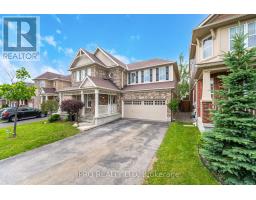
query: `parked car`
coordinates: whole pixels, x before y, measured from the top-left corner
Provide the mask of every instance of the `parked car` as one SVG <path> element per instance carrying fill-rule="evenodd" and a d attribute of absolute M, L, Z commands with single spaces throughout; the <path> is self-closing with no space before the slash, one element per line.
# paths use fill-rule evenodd
<path fill-rule="evenodd" d="M 30 118 L 41 117 L 41 112 L 40 110 L 28 107 L 20 107 L 17 114 L 18 120 L 26 119 Z M 8 120 L 9 122 L 14 121 L 15 115 L 15 108 L 7 108 L 2 112 L 1 117 L 2 120 Z"/>
<path fill-rule="evenodd" d="M 0 116 L 2 116 L 2 112 L 7 108 L 2 108 L 4 109 L 0 109 Z"/>

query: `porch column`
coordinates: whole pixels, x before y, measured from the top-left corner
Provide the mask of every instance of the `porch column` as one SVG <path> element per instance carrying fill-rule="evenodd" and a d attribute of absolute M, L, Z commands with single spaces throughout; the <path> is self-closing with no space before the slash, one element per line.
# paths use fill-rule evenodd
<path fill-rule="evenodd" d="M 59 106 L 58 113 L 61 113 L 61 104 L 63 100 L 63 95 L 60 91 L 59 96 Z"/>
<path fill-rule="evenodd" d="M 121 102 L 121 106 L 122 114 L 122 118 L 124 118 L 124 100 L 122 98 Z"/>
<path fill-rule="evenodd" d="M 97 89 L 95 89 L 95 118 L 98 118 L 99 114 L 99 90 Z"/>
<path fill-rule="evenodd" d="M 46 101 L 48 101 L 48 95 L 46 95 Z"/>
<path fill-rule="evenodd" d="M 202 100 L 200 106 L 201 116 L 203 124 L 204 123 L 210 123 L 211 121 L 210 111 L 212 108 L 212 104 L 211 89 L 210 72 L 209 70 L 204 70 L 203 73 L 203 78 L 202 95 Z"/>
<path fill-rule="evenodd" d="M 203 82 L 202 97 L 202 101 L 212 101 L 211 94 L 211 88 L 210 75 L 210 71 L 203 71 Z"/>
<path fill-rule="evenodd" d="M 85 103 L 84 96 L 84 92 L 82 89 L 81 94 L 81 100 L 84 104 L 84 106 L 83 106 L 81 115 L 84 116 L 85 116 Z"/>

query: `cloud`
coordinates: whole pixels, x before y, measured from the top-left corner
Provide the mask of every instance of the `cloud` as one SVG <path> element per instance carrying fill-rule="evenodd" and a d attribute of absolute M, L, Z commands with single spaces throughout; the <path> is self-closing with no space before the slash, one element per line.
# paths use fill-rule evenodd
<path fill-rule="evenodd" d="M 12 77 L 15 76 L 15 72 L 17 69 L 17 67 L 15 65 L 11 64 L 9 60 L 7 59 L 0 59 L 0 70 L 2 75 L 0 77 L 0 81 L 3 83 L 10 83 L 11 81 L 10 77 L 8 76 L 11 75 Z"/>
<path fill-rule="evenodd" d="M 53 15 L 54 19 L 60 24 L 62 24 L 62 22 L 60 18 L 56 15 Z"/>
<path fill-rule="evenodd" d="M 60 46 L 59 45 L 57 49 L 59 53 L 63 53 L 67 56 L 73 56 L 74 52 L 75 51 L 71 48 L 64 48 Z"/>
<path fill-rule="evenodd" d="M 129 39 L 130 37 L 130 40 L 133 40 L 136 41 L 134 40 L 139 41 L 141 38 L 142 37 L 138 34 L 134 35 L 130 35 Z"/>
<path fill-rule="evenodd" d="M 108 52 L 121 61 L 126 64 L 130 64 L 128 63 L 134 62 L 134 58 L 130 58 L 126 56 L 122 55 L 118 53 L 117 52 L 115 49 L 110 49 L 112 50 L 108 50 Z"/>
<path fill-rule="evenodd" d="M 85 48 L 87 49 L 85 50 L 91 51 L 95 51 L 98 46 L 95 42 L 90 42 L 92 43 L 88 43 Z"/>
<path fill-rule="evenodd" d="M 41 73 L 48 72 L 56 73 L 60 74 L 64 74 L 64 71 L 55 67 L 49 66 L 50 65 L 45 65 L 41 67 Z"/>
<path fill-rule="evenodd" d="M 61 30 L 57 29 L 56 32 L 57 34 L 61 34 Z"/>
<path fill-rule="evenodd" d="M 46 57 L 48 56 L 48 52 L 45 50 L 44 49 L 43 56 Z"/>
<path fill-rule="evenodd" d="M 74 52 L 75 51 L 71 48 L 66 48 L 64 52 L 66 56 L 73 56 Z"/>
<path fill-rule="evenodd" d="M 50 35 L 51 36 L 47 36 L 41 37 L 41 41 L 43 41 L 47 43 L 47 44 L 52 46 L 55 47 L 57 46 L 57 42 L 56 42 L 54 37 Z"/>

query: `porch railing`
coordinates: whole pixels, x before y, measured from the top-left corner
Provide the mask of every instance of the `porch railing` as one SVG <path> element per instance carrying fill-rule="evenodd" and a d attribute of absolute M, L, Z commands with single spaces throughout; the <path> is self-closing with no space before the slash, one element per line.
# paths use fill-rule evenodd
<path fill-rule="evenodd" d="M 117 111 L 117 104 L 114 104 L 110 105 L 99 105 L 99 115 L 104 115 L 114 113 L 118 112 Z"/>

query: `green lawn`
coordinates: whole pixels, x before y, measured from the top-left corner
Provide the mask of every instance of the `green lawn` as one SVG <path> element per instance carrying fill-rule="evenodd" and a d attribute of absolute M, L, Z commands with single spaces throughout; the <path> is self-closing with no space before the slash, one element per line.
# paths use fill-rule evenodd
<path fill-rule="evenodd" d="M 6 134 L 6 129 L 12 130 L 12 127 L 4 128 L 0 128 L 0 159 L 2 159 L 27 151 L 58 140 L 77 134 L 80 131 L 72 126 L 71 123 L 67 122 L 45 123 L 41 122 L 35 122 L 26 124 L 18 125 L 17 130 L 17 137 L 15 138 L 9 137 L 7 133 Z"/>
<path fill-rule="evenodd" d="M 152 171 L 148 172 L 148 176 L 145 180 L 145 184 L 181 184 L 185 185 L 198 184 L 207 185 L 214 184 L 218 184 L 218 183 L 208 170 L 204 166 L 201 162 L 198 153 L 198 144 L 200 140 L 200 133 L 197 127 L 185 127 L 183 123 L 176 122 L 171 124 L 156 155 L 157 159 L 153 165 Z"/>

